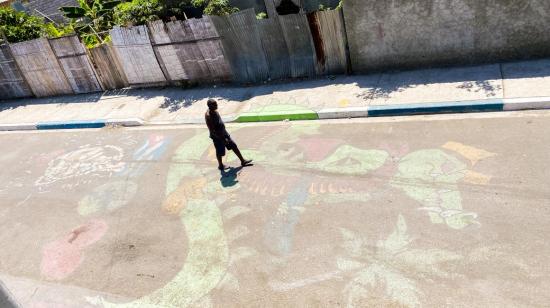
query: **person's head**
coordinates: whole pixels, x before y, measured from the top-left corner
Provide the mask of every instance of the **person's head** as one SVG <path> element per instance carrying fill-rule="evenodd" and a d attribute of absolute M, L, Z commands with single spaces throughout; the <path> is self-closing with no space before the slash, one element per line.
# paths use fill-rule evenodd
<path fill-rule="evenodd" d="M 209 110 L 214 111 L 218 109 L 218 105 L 216 100 L 212 99 L 210 99 L 207 101 L 207 105 L 209 109 Z"/>

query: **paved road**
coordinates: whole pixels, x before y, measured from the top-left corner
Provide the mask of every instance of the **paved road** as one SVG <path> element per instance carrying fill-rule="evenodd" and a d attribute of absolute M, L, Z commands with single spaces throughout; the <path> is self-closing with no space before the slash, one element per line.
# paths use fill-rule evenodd
<path fill-rule="evenodd" d="M 546 306 L 550 301 L 550 242 L 546 240 L 550 218 L 550 133 L 550 112 L 527 112 L 523 113 L 424 117 L 328 122 L 283 123 L 229 126 L 233 136 L 257 165 L 243 169 L 232 169 L 223 174 L 216 170 L 214 153 L 205 130 L 199 127 L 150 129 L 113 129 L 36 133 L 0 133 L 0 278 L 23 307 L 234 307 L 374 306 L 483 307 Z M 238 166 L 233 156 L 228 158 L 230 166 Z"/>

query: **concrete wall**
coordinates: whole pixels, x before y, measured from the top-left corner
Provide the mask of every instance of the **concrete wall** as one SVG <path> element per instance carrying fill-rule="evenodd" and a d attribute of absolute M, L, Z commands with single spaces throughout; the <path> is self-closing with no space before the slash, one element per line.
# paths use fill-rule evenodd
<path fill-rule="evenodd" d="M 546 0 L 344 0 L 344 12 L 352 63 L 352 67 L 355 72 L 363 72 L 380 69 L 473 63 L 532 57 L 550 56 L 550 1 Z"/>

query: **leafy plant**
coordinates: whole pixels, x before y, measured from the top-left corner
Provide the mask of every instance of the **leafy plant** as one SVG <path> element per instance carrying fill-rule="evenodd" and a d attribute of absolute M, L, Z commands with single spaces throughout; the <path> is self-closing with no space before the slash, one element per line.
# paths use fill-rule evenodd
<path fill-rule="evenodd" d="M 0 7 L 0 30 L 6 35 L 8 42 L 13 43 L 39 38 L 44 32 L 44 27 L 45 25 L 42 19 L 37 17 L 28 15 L 22 12 L 18 12 L 10 8 Z"/>
<path fill-rule="evenodd" d="M 115 25 L 114 20 L 114 8 L 119 5 L 122 1 L 94 0 L 77 0 L 79 5 L 78 7 L 61 7 L 60 9 L 67 18 L 71 19 L 71 23 L 76 32 L 77 32 L 88 47 L 92 47 L 109 41 L 109 36 L 108 31 Z"/>
<path fill-rule="evenodd" d="M 257 14 L 256 17 L 258 20 L 262 19 L 266 19 L 268 16 L 266 12 L 261 12 Z"/>
<path fill-rule="evenodd" d="M 64 36 L 69 34 L 74 33 L 74 29 L 72 25 L 66 25 L 56 26 L 56 25 L 52 23 L 48 23 L 44 25 L 44 33 L 49 37 L 54 38 Z"/>
<path fill-rule="evenodd" d="M 125 26 L 130 25 L 141 25 L 145 24 L 149 21 L 160 19 L 162 17 L 162 13 L 163 7 L 159 0 L 134 0 L 130 2 L 126 2 L 121 4 L 115 8 L 114 19 L 116 24 Z"/>
<path fill-rule="evenodd" d="M 239 11 L 239 8 L 233 7 L 229 4 L 229 0 L 211 0 L 207 1 L 203 0 L 193 0 L 193 4 L 196 6 L 200 6 L 205 5 L 204 14 L 209 15 L 215 15 L 219 16 L 228 15 Z M 199 3 L 203 5 L 196 5 Z"/>

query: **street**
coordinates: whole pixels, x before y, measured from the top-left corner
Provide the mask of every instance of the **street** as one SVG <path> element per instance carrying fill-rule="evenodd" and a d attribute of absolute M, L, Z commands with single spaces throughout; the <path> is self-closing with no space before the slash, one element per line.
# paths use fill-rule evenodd
<path fill-rule="evenodd" d="M 238 159 L 232 154 L 226 158 L 231 169 L 221 173 L 217 169 L 215 153 L 205 125 L 118 128 L 65 131 L 0 133 L 0 279 L 23 307 L 472 307 L 544 307 L 550 302 L 550 243 L 547 239 L 550 217 L 550 111 L 445 115 L 374 119 L 237 124 L 227 126 L 245 156 L 254 159 L 253 167 L 238 168 Z"/>

